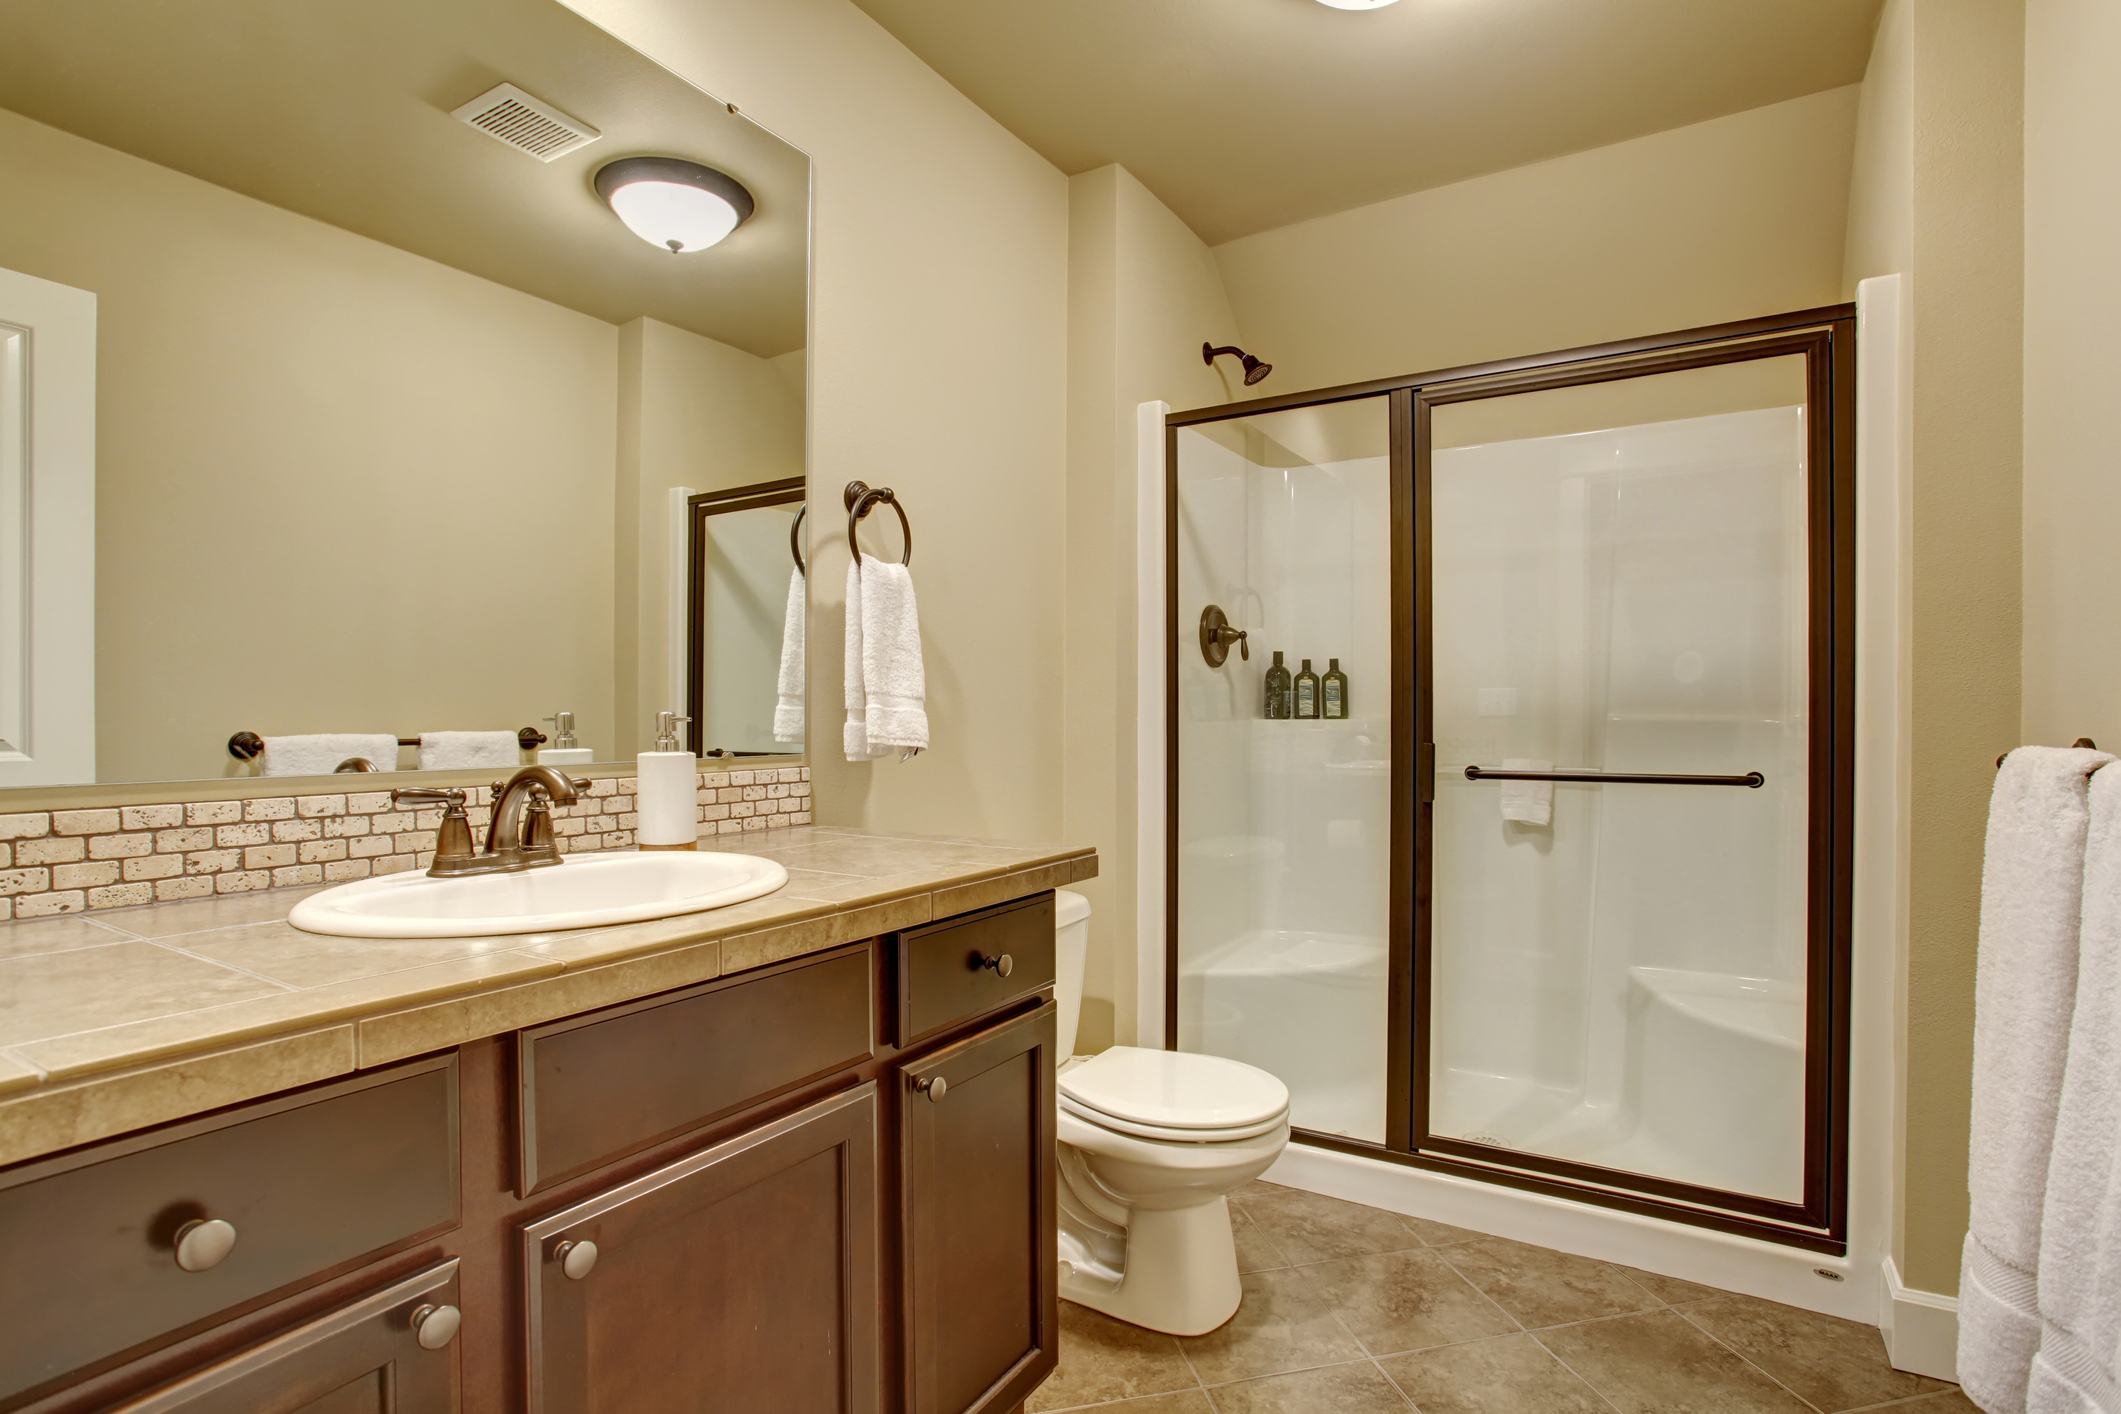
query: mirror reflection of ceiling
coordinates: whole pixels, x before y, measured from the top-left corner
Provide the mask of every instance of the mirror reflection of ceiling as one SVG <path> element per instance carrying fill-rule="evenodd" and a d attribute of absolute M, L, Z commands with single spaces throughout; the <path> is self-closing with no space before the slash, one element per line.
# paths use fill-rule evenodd
<path fill-rule="evenodd" d="M 0 0 L 0 107 L 173 169 L 617 324 L 644 314 L 768 358 L 804 345 L 809 171 L 806 157 L 551 0 L 212 0 Z M 725 170 L 753 192 L 757 213 L 717 247 L 680 256 L 659 250 L 629 232 L 590 188 L 595 170 L 620 156 L 675 155 Z M 451 111 L 506 80 L 601 132 L 602 138 L 545 164 L 454 119 Z"/>
<path fill-rule="evenodd" d="M 988 113 L 1069 174 L 1121 162 L 1210 244 L 1349 208 L 1853 83 L 1862 78 L 1882 0 L 1402 0 L 1373 11 L 1343 11 L 1307 0 L 1079 0 L 1042 4 L 970 0 L 858 0 L 854 2 Z"/>

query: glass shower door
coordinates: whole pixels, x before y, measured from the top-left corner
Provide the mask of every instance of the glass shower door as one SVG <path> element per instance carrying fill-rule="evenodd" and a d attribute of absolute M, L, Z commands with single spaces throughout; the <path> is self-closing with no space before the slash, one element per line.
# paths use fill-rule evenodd
<path fill-rule="evenodd" d="M 1827 927 L 1815 914 L 1815 783 L 1830 778 L 1832 497 L 1822 446 L 1828 363 L 1824 334 L 1802 334 L 1423 388 L 1414 393 L 1417 603 L 1415 732 L 1424 758 L 1416 852 L 1414 1149 L 1809 1224 L 1824 1218 L 1826 1057 L 1819 1046 Z"/>

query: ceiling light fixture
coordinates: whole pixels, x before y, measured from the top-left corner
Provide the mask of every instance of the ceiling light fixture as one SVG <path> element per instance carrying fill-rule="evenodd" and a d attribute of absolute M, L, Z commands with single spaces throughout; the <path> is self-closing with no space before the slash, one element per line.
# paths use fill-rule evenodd
<path fill-rule="evenodd" d="M 1372 10 L 1382 8 L 1396 2 L 1394 0 L 1317 0 L 1320 4 L 1340 10 Z"/>
<path fill-rule="evenodd" d="M 747 188 L 723 172 L 681 158 L 642 156 L 615 160 L 596 171 L 593 187 L 625 225 L 643 240 L 677 254 L 705 249 L 721 241 L 753 214 L 755 203 Z"/>

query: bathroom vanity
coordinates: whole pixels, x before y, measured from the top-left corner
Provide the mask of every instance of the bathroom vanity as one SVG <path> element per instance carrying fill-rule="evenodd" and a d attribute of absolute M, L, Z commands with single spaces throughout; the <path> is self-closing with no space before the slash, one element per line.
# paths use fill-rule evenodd
<path fill-rule="evenodd" d="M 501 939 L 443 961 L 137 1019 L 135 980 L 241 955 L 250 975 L 290 980 L 389 941 L 310 937 L 272 921 L 289 896 L 256 896 L 247 922 L 190 933 L 167 905 L 98 915 L 112 942 L 48 955 L 50 977 L 97 979 L 115 1024 L 85 1027 L 79 998 L 61 1007 L 69 1032 L 2 1051 L 30 1073 L 0 1075 L 0 1232 L 14 1271 L 0 1294 L 0 1409 L 531 1411 L 1015 1409 L 1056 1363 L 1054 888 L 1095 873 L 1091 852 L 920 841 L 800 828 L 770 845 L 792 882 L 770 898 L 658 923 Z"/>

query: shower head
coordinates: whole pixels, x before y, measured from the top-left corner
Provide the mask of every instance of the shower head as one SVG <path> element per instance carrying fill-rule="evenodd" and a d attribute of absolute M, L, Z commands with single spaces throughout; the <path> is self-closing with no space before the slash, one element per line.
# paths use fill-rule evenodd
<path fill-rule="evenodd" d="M 1265 379 L 1272 371 L 1274 365 L 1262 361 L 1235 346 L 1213 346 L 1205 341 L 1202 347 L 1204 363 L 1212 366 L 1215 357 L 1226 354 L 1234 355 L 1241 359 L 1244 386 L 1253 386 Z"/>

